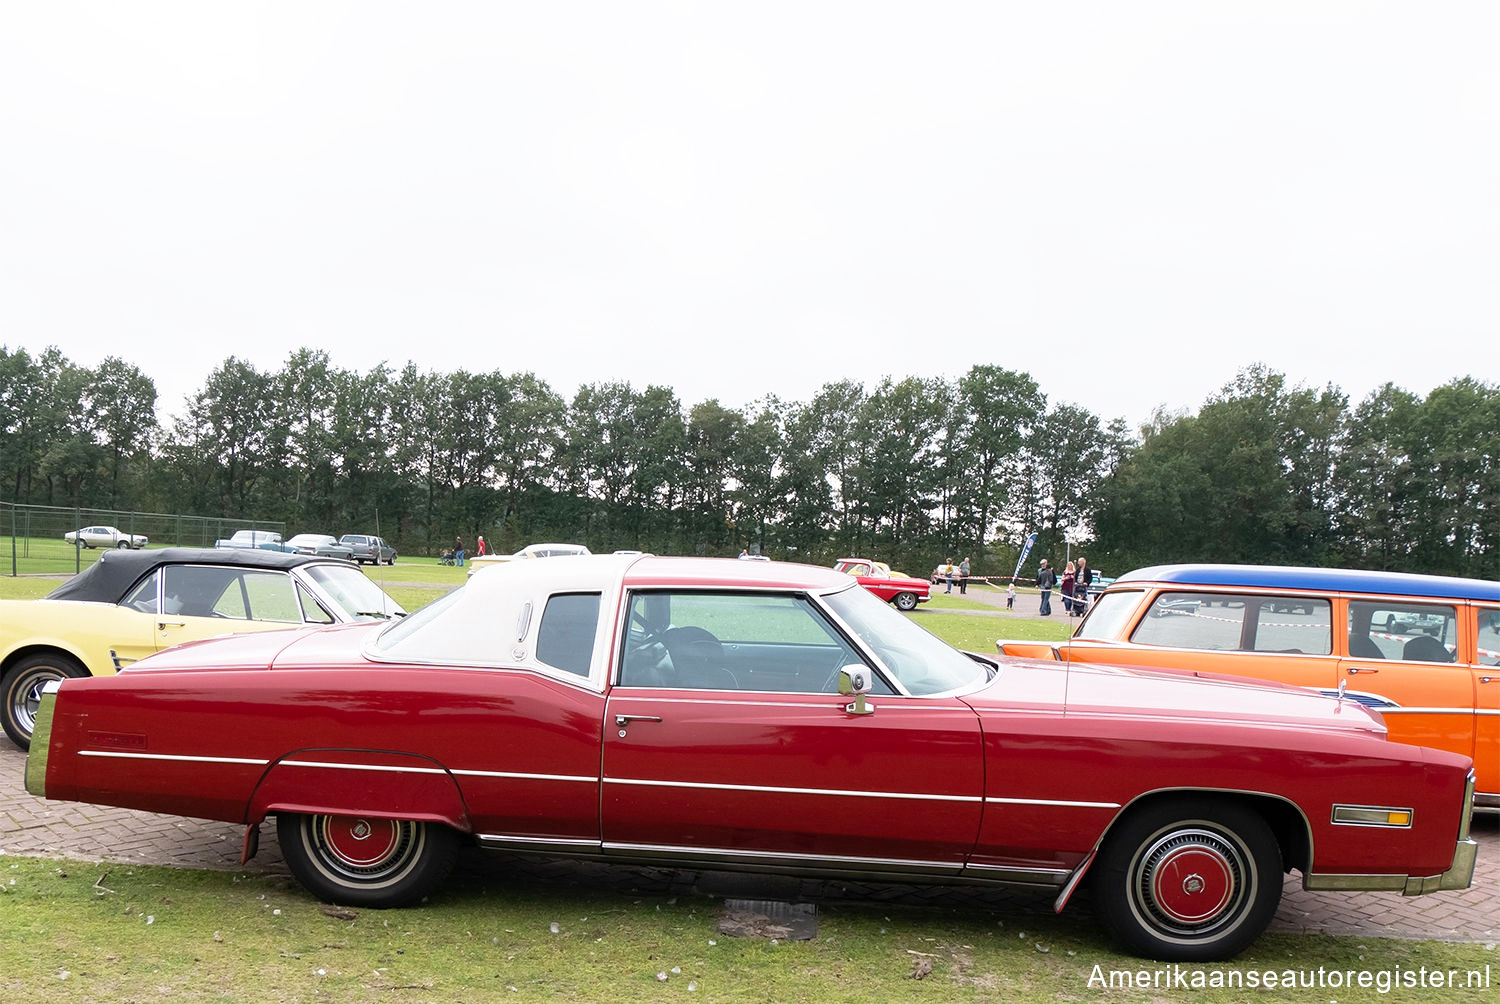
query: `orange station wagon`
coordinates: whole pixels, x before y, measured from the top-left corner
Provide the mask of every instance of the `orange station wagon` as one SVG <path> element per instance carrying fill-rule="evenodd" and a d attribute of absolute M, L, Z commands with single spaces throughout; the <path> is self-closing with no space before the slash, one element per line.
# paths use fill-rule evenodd
<path fill-rule="evenodd" d="M 1000 640 L 1001 654 L 1234 675 L 1312 688 L 1370 707 L 1383 715 L 1391 740 L 1447 750 L 1472 757 L 1477 773 L 1475 805 L 1500 809 L 1500 583 L 1484 580 L 1340 569 L 1234 565 L 1166 565 L 1135 570 L 1117 579 L 1100 595 L 1069 641 L 1057 645 Z"/>

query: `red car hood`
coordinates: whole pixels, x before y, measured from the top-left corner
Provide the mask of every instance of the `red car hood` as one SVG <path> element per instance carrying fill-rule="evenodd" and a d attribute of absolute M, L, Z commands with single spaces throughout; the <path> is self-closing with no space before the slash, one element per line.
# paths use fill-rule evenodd
<path fill-rule="evenodd" d="M 1223 676 L 1101 665 L 1001 658 L 998 677 L 980 691 L 963 699 L 978 711 L 1048 710 L 1076 714 L 1225 722 L 1304 729 L 1310 728 L 1384 735 L 1387 729 L 1379 715 L 1354 701 L 1339 701 L 1303 688 Z"/>

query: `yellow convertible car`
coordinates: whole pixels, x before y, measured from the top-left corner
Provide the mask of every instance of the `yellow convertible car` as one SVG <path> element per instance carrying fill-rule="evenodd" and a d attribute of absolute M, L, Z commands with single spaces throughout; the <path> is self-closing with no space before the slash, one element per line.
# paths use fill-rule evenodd
<path fill-rule="evenodd" d="M 405 611 L 352 563 L 342 560 L 258 550 L 168 548 L 143 551 L 115 550 L 41 600 L 0 601 L 0 716 L 6 734 L 20 747 L 27 750 L 43 686 L 56 679 L 113 674 L 120 666 L 176 644 L 225 634 L 286 628 L 308 624 L 324 625 L 404 615 Z"/>

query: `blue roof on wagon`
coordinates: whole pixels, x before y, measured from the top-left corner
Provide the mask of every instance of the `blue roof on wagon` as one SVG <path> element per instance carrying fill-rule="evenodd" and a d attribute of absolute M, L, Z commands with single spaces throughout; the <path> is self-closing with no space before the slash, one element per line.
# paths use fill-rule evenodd
<path fill-rule="evenodd" d="M 1153 566 L 1134 570 L 1118 577 L 1113 585 L 1149 582 L 1159 582 L 1186 585 L 1289 589 L 1391 595 L 1406 597 L 1500 602 L 1500 582 L 1476 579 L 1406 573 L 1333 568 L 1257 565 L 1211 564 L 1176 564 Z"/>

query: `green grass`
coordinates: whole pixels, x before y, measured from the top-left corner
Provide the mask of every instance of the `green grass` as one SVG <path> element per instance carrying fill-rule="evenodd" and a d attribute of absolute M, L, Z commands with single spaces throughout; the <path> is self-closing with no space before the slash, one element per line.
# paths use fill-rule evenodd
<path fill-rule="evenodd" d="M 0 871 L 0 985 L 12 1000 L 154 1002 L 163 999 L 222 1002 L 379 1000 L 394 1002 L 526 1000 L 621 1001 L 992 1001 L 1111 1000 L 1148 1002 L 1182 997 L 1181 991 L 1105 991 L 1089 983 L 1099 973 L 1169 969 L 1116 953 L 1086 911 L 1055 916 L 1038 910 L 855 903 L 821 904 L 815 941 L 731 937 L 715 930 L 723 901 L 705 895 L 631 891 L 627 883 L 552 879 L 511 871 L 502 860 L 482 862 L 460 881 L 450 881 L 421 907 L 396 911 L 357 910 L 338 917 L 281 877 L 10 857 Z M 1500 965 L 1492 946 L 1302 935 L 1268 935 L 1232 964 L 1180 967 L 1188 977 L 1225 978 L 1232 972 L 1451 969 L 1465 971 Z M 1259 991 L 1257 1001 L 1377 1001 L 1400 997 L 1344 988 L 1330 991 Z M 1220 1004 L 1253 996 L 1243 989 L 1194 992 L 1191 999 Z M 1421 990 L 1421 1001 L 1470 1001 L 1484 991 Z M 921 981 L 909 978 L 920 960 L 932 965 Z"/>
<path fill-rule="evenodd" d="M 920 610 L 910 615 L 918 624 L 956 648 L 988 655 L 996 655 L 996 641 L 1000 639 L 1046 641 L 1063 641 L 1069 636 L 1071 626 L 1065 623 L 1055 623 L 993 612 L 988 615 L 975 615 L 938 610 L 926 611 Z"/>
<path fill-rule="evenodd" d="M 0 599 L 37 599 L 47 595 L 58 587 L 65 579 L 58 577 L 26 577 L 18 578 L 6 577 L 0 579 Z"/>

